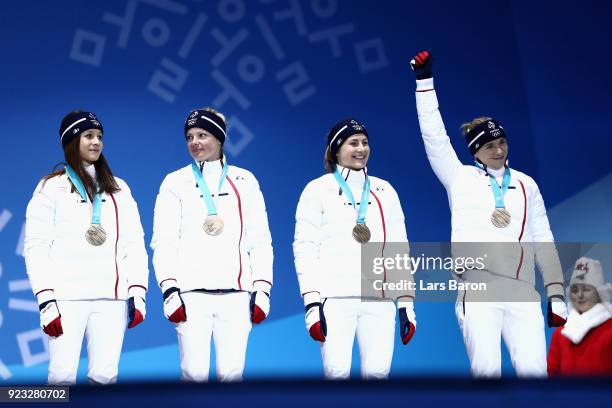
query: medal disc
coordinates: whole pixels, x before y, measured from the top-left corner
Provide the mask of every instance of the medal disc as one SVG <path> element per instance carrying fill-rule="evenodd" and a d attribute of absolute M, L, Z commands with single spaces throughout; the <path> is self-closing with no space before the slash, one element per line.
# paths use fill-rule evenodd
<path fill-rule="evenodd" d="M 368 227 L 364 224 L 356 224 L 353 229 L 352 231 L 352 235 L 354 239 L 358 242 L 362 244 L 366 243 L 370 240 L 371 236 L 371 233 Z"/>
<path fill-rule="evenodd" d="M 203 227 L 205 232 L 209 235 L 214 236 L 220 235 L 222 233 L 224 226 L 223 220 L 217 215 L 211 215 L 213 216 L 208 216 L 205 220 Z"/>
<path fill-rule="evenodd" d="M 504 208 L 496 208 L 491 216 L 491 221 L 494 226 L 498 228 L 505 228 L 510 224 L 511 220 L 511 216 L 509 212 Z"/>
<path fill-rule="evenodd" d="M 93 246 L 99 246 L 103 244 L 106 240 L 106 233 L 104 229 L 101 225 L 97 224 L 92 224 L 87 230 L 85 234 L 86 241 Z"/>

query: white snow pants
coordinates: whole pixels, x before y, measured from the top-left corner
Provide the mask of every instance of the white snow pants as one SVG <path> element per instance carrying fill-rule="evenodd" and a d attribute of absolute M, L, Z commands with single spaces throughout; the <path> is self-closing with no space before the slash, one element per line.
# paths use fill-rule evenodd
<path fill-rule="evenodd" d="M 327 324 L 327 334 L 325 342 L 321 346 L 325 379 L 348 379 L 350 374 L 354 339 L 356 334 L 359 349 L 361 365 L 361 378 L 366 379 L 386 379 L 389 373 L 393 354 L 396 316 L 396 305 L 391 301 L 362 300 L 361 298 L 351 297 L 347 298 L 327 298 L 322 305 Z"/>
<path fill-rule="evenodd" d="M 57 300 L 57 304 L 61 315 L 63 334 L 57 338 L 49 337 L 49 344 L 50 362 L 48 372 L 48 384 L 53 385 L 68 385 L 75 384 L 83 339 L 84 334 L 87 340 L 88 366 L 88 376 L 90 383 L 99 384 L 111 384 L 117 381 L 118 368 L 124 335 L 127 323 L 127 305 L 125 300 L 94 300 L 72 301 Z"/>
<path fill-rule="evenodd" d="M 546 346 L 543 317 L 540 302 L 486 302 L 457 302 L 455 310 L 459 325 L 463 335 L 464 341 L 471 366 L 471 372 L 474 377 L 495 378 L 501 377 L 501 340 L 502 336 L 510 355 L 511 360 L 518 377 L 547 377 Z"/>
<path fill-rule="evenodd" d="M 249 304 L 250 297 L 248 292 L 237 292 L 216 294 L 195 292 L 181 293 L 186 309 L 187 321 L 175 325 L 180 349 L 181 380 L 186 381 L 204 382 L 208 381 L 210 365 L 211 334 L 215 345 L 217 379 L 224 382 L 235 381 L 241 381 L 244 369 L 248 338 L 251 328 Z"/>

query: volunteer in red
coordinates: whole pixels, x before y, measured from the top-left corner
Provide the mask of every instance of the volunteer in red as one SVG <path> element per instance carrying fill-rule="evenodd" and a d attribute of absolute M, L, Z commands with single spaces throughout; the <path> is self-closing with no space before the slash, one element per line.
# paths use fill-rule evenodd
<path fill-rule="evenodd" d="M 405 254 L 409 251 L 403 213 L 397 193 L 387 181 L 370 175 L 366 167 L 370 154 L 368 133 L 364 125 L 355 119 L 348 119 L 337 122 L 328 133 L 325 157 L 326 174 L 308 183 L 301 195 L 297 208 L 295 234 L 293 246 L 295 265 L 304 302 L 306 328 L 313 339 L 320 342 L 325 379 L 347 379 L 350 373 L 353 344 L 356 335 L 361 359 L 361 376 L 365 379 L 383 379 L 388 377 L 393 354 L 396 316 L 396 300 L 399 313 L 401 339 L 406 345 L 414 335 L 417 324 L 413 305 L 414 291 L 394 291 L 395 299 L 384 291 L 366 292 L 362 286 L 361 250 L 363 244 L 378 245 L 383 252 L 386 243 L 405 243 Z M 408 270 L 401 279 L 414 280 Z M 397 277 L 391 281 L 399 282 Z"/>
<path fill-rule="evenodd" d="M 556 329 L 552 337 L 548 358 L 548 372 L 550 376 L 612 376 L 612 306 L 610 302 L 612 294 L 612 286 L 609 282 L 605 282 L 602 267 L 599 261 L 583 257 L 576 261 L 568 290 L 570 303 L 568 319 L 564 326 Z"/>
<path fill-rule="evenodd" d="M 93 112 L 73 111 L 62 119 L 59 134 L 66 163 L 65 167 L 44 177 L 37 186 L 27 208 L 24 247 L 26 266 L 32 289 L 39 302 L 41 326 L 49 338 L 49 384 L 75 384 L 83 337 L 87 337 L 88 377 L 91 383 L 107 384 L 116 382 L 120 355 L 126 323 L 130 329 L 142 322 L 146 314 L 145 301 L 148 279 L 148 260 L 137 206 L 126 183 L 113 175 L 103 153 L 103 126 Z"/>
<path fill-rule="evenodd" d="M 546 377 L 546 349 L 544 327 L 539 295 L 535 289 L 535 262 L 542 275 L 548 298 L 548 323 L 550 327 L 562 325 L 567 314 L 565 303 L 562 271 L 543 200 L 536 182 L 526 174 L 508 166 L 508 142 L 506 129 L 494 118 L 480 117 L 462 125 L 463 135 L 475 162 L 465 165 L 460 162 L 448 136 L 439 110 L 432 72 L 432 57 L 428 51 L 421 51 L 411 62 L 416 78 L 416 101 L 419 123 L 428 159 L 434 172 L 447 191 L 452 217 L 452 230 L 453 256 L 464 250 L 477 252 L 473 255 L 484 257 L 488 253 L 484 270 L 467 270 L 460 278 L 470 282 L 486 282 L 487 292 L 459 291 L 455 310 L 470 361 L 472 375 L 478 377 L 501 377 L 501 338 L 503 337 L 518 377 Z"/>
<path fill-rule="evenodd" d="M 217 378 L 221 381 L 240 381 L 243 374 L 248 337 L 253 323 L 260 323 L 268 315 L 270 306 L 269 299 L 272 283 L 273 252 L 264 199 L 255 176 L 249 171 L 229 164 L 223 150 L 227 127 L 225 116 L 210 107 L 191 111 L 184 124 L 184 132 L 187 148 L 192 159 L 186 166 L 167 175 L 161 185 L 155 207 L 153 236 L 151 246 L 154 251 L 153 261 L 158 282 L 163 293 L 165 315 L 175 326 L 179 342 L 182 379 L 186 381 L 207 381 L 209 376 L 211 335 L 215 345 Z"/>

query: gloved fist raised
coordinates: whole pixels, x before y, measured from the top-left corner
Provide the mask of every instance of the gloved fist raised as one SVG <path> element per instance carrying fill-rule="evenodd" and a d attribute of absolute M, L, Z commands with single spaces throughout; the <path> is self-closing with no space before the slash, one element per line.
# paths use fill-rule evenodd
<path fill-rule="evenodd" d="M 397 304 L 399 317 L 400 335 L 402 342 L 404 345 L 408 344 L 414 335 L 416 330 L 416 316 L 414 310 L 413 301 L 398 301 Z"/>
<path fill-rule="evenodd" d="M 416 54 L 410 62 L 411 67 L 414 72 L 417 79 L 420 80 L 425 79 L 432 78 L 432 64 L 433 58 L 429 50 L 425 50 Z"/>
<path fill-rule="evenodd" d="M 568 313 L 564 297 L 559 295 L 554 295 L 549 297 L 547 311 L 547 321 L 549 327 L 559 327 L 564 325 L 567 319 Z"/>
<path fill-rule="evenodd" d="M 52 299 L 45 302 L 39 305 L 40 317 L 40 323 L 41 327 L 46 334 L 52 337 L 58 337 L 63 334 L 63 330 L 61 322 L 61 315 L 58 308 L 56 300 Z"/>
<path fill-rule="evenodd" d="M 320 300 L 320 294 L 317 292 L 311 292 L 304 295 L 305 311 L 305 321 L 306 327 L 311 337 L 315 340 L 320 342 L 324 342 L 327 334 L 327 327 L 322 304 Z"/>
<path fill-rule="evenodd" d="M 185 305 L 181 296 L 179 288 L 175 287 L 171 287 L 164 291 L 163 297 L 164 301 L 164 314 L 167 319 L 174 323 L 185 322 L 187 319 L 186 314 L 186 310 Z"/>
<path fill-rule="evenodd" d="M 261 291 L 255 291 L 251 293 L 250 303 L 250 307 L 251 319 L 252 323 L 259 324 L 266 318 L 269 313 L 270 307 L 270 301 L 269 294 L 265 292 Z"/>

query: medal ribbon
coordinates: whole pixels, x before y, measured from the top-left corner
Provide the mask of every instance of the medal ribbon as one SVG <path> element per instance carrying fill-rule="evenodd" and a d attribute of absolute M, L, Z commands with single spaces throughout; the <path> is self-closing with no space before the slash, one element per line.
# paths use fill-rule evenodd
<path fill-rule="evenodd" d="M 83 200 L 88 201 L 88 196 L 85 188 L 82 182 L 77 174 L 71 166 L 66 166 L 65 170 L 70 180 L 77 190 L 79 194 Z M 101 194 L 97 191 L 93 199 L 92 225 L 101 225 Z"/>
<path fill-rule="evenodd" d="M 511 178 L 510 170 L 508 166 L 505 166 L 505 171 L 503 179 L 501 189 L 494 176 L 486 172 L 490 179 L 490 182 L 493 194 L 496 204 L 496 208 L 505 208 L 504 200 L 504 196 L 507 191 L 510 184 Z M 477 167 L 484 170 L 481 166 L 477 163 Z"/>
<path fill-rule="evenodd" d="M 196 179 L 199 188 L 202 194 L 203 199 L 207 208 L 208 215 L 217 215 L 218 213 L 217 208 L 212 198 L 212 196 L 207 184 L 199 168 L 194 161 L 192 162 L 192 171 Z M 226 177 L 228 173 L 228 166 L 226 161 L 224 161 L 221 175 L 218 186 L 217 192 L 217 196 L 218 196 L 225 181 Z"/>
<path fill-rule="evenodd" d="M 336 180 L 343 192 L 349 199 L 353 207 L 357 212 L 357 224 L 365 224 L 366 215 L 368 207 L 369 198 L 370 192 L 370 181 L 367 172 L 365 176 L 365 180 L 358 211 L 357 210 L 355 199 L 350 188 L 344 179 L 340 174 L 336 168 L 334 172 L 334 176 Z"/>

